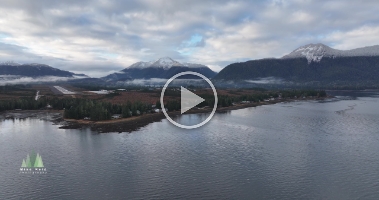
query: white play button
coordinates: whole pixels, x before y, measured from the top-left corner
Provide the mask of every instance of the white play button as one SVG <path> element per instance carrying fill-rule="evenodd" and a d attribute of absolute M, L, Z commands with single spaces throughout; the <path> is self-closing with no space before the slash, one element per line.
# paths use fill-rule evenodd
<path fill-rule="evenodd" d="M 190 71 L 185 71 L 187 72 L 182 72 L 175 75 L 168 80 L 162 89 L 160 100 L 162 111 L 166 117 L 168 121 L 169 121 L 173 124 L 181 128 L 188 129 L 192 129 L 200 127 L 210 121 L 210 120 L 213 116 L 214 115 L 217 108 L 218 100 L 217 93 L 215 88 L 211 81 L 206 77 L 203 75 L 199 73 Z M 169 84 L 175 79 L 184 75 L 192 75 L 197 76 L 201 78 L 207 82 L 211 88 L 213 92 L 214 98 L 214 104 L 210 114 L 205 120 L 198 124 L 192 125 L 186 125 L 180 124 L 172 119 L 168 114 L 165 107 L 164 101 L 164 94 Z M 181 114 L 185 113 L 187 111 L 205 100 L 202 98 L 183 87 L 181 87 Z"/>
<path fill-rule="evenodd" d="M 204 101 L 205 101 L 204 99 L 195 94 L 183 87 L 181 87 L 181 114 L 182 114 L 187 111 Z"/>

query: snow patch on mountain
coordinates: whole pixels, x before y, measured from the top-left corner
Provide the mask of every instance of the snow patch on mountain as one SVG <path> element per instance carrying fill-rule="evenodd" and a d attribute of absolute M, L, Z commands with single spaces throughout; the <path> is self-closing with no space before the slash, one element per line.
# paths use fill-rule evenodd
<path fill-rule="evenodd" d="M 0 63 L 0 65 L 16 66 L 22 65 L 20 64 L 12 61 L 8 61 L 6 62 Z"/>
<path fill-rule="evenodd" d="M 168 57 L 164 57 L 155 61 L 145 62 L 138 62 L 133 64 L 129 67 L 127 68 L 141 68 L 139 69 L 146 68 L 151 68 L 153 67 L 158 68 L 169 69 L 172 67 L 183 67 L 198 68 L 207 67 L 205 66 L 200 64 L 188 63 L 181 63 Z"/>
<path fill-rule="evenodd" d="M 331 48 L 329 46 L 319 43 L 317 44 L 310 44 L 303 46 L 299 47 L 289 54 L 282 57 L 283 59 L 294 58 L 298 58 L 305 57 L 308 61 L 308 63 L 315 62 L 320 62 L 323 57 L 328 57 L 333 58 L 338 57 L 342 57 L 365 56 L 379 56 L 379 45 L 372 46 L 360 48 L 349 50 L 339 50 Z"/>
<path fill-rule="evenodd" d="M 183 66 L 182 64 L 168 57 L 163 57 L 165 58 L 161 58 L 153 63 L 151 66 L 161 67 L 167 69 L 168 69 L 174 66 Z"/>
<path fill-rule="evenodd" d="M 146 68 L 150 67 L 153 62 L 139 62 L 135 63 L 128 67 L 131 68 Z"/>

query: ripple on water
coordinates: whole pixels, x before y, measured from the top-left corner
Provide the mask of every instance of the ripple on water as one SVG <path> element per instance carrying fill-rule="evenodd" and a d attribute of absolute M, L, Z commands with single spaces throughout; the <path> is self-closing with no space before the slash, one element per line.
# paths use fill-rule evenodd
<path fill-rule="evenodd" d="M 88 130 L 62 130 L 48 122 L 34 119 L 14 120 L 5 120 L 0 123 L 0 174 L 0 199 L 203 199 L 379 199 L 379 173 L 377 169 L 379 165 L 379 111 L 377 97 L 341 97 L 321 102 L 295 102 L 235 110 L 224 114 L 217 113 L 210 123 L 198 129 L 192 130 L 182 130 L 172 125 L 166 120 L 150 124 L 136 132 L 119 134 L 95 134 Z M 40 153 L 48 171 L 47 175 L 21 175 L 17 173 L 22 160 L 33 149 Z M 203 116 L 192 115 L 178 119 L 196 121 Z"/>

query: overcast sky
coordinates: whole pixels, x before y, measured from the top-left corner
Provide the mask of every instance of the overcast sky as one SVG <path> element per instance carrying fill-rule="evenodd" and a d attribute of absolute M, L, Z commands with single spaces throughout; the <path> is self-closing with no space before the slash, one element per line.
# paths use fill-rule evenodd
<path fill-rule="evenodd" d="M 230 63 L 270 57 L 280 57 L 303 45 L 310 43 L 322 43 L 341 50 L 379 44 L 379 1 L 375 0 L 358 1 L 312 0 L 233 1 L 221 0 L 140 0 L 136 1 L 78 0 L 0 0 L 0 62 L 11 61 L 22 63 L 43 63 L 62 69 L 97 77 L 101 77 L 129 66 L 135 62 L 155 60 L 161 57 L 168 56 L 180 62 L 190 62 L 204 64 L 217 72 Z"/>

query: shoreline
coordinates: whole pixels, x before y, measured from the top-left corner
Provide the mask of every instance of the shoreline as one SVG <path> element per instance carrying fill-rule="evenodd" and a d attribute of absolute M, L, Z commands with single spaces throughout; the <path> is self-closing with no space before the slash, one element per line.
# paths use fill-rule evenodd
<path fill-rule="evenodd" d="M 35 117 L 44 120 L 52 121 L 54 125 L 58 125 L 60 129 L 85 129 L 89 128 L 93 131 L 99 133 L 113 133 L 132 132 L 137 130 L 151 123 L 158 122 L 166 118 L 162 112 L 158 113 L 145 114 L 143 115 L 126 118 L 117 119 L 101 121 L 75 120 L 77 119 L 63 119 L 63 110 L 23 110 L 19 111 L 6 111 L 2 114 L 8 114 L 9 118 L 5 115 L 4 119 L 11 119 L 17 118 L 24 119 L 30 117 Z M 309 97 L 302 99 L 286 99 L 274 100 L 266 102 L 253 103 L 249 103 L 239 104 L 227 107 L 223 107 L 217 108 L 216 113 L 223 113 L 228 111 L 260 106 L 265 105 L 270 105 L 285 102 L 301 101 L 318 100 L 324 100 L 332 97 Z M 185 114 L 191 114 L 210 113 L 212 109 L 208 108 L 206 109 L 195 109 L 187 111 Z M 170 117 L 174 117 L 180 115 L 180 111 L 167 112 Z M 51 116 L 47 116 L 47 112 L 51 114 Z M 2 120 L 1 113 L 0 114 L 0 120 Z"/>

